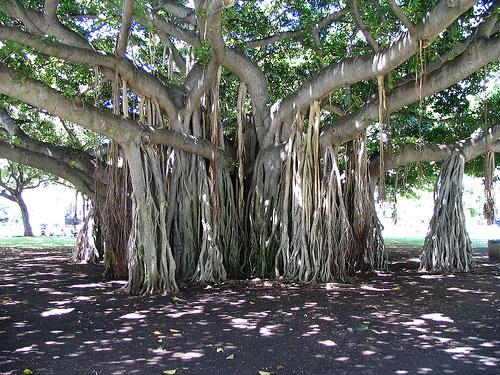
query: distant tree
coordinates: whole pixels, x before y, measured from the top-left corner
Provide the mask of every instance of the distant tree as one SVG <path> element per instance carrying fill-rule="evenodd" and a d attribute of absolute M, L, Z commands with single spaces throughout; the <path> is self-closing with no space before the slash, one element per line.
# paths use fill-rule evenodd
<path fill-rule="evenodd" d="M 22 195 L 25 190 L 33 189 L 46 184 L 55 178 L 43 172 L 14 162 L 8 161 L 5 167 L 2 168 L 0 175 L 0 186 L 2 189 L 0 192 L 0 196 L 16 203 L 20 207 L 23 223 L 25 236 L 33 236 L 33 231 L 30 222 L 29 214 L 27 206 Z"/>

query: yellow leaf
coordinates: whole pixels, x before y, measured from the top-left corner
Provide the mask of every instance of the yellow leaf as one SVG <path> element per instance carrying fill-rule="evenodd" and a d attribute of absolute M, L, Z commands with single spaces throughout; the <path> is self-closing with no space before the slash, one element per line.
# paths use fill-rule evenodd
<path fill-rule="evenodd" d="M 28 369 L 24 369 L 23 371 L 23 375 L 32 375 L 33 373 L 32 371 Z"/>
<path fill-rule="evenodd" d="M 174 296 L 172 298 L 173 301 L 181 301 L 183 300 L 178 297 Z"/>
<path fill-rule="evenodd" d="M 271 372 L 263 371 L 259 371 L 259 375 L 271 375 Z"/>
<path fill-rule="evenodd" d="M 172 370 L 167 370 L 161 371 L 165 374 L 167 374 L 171 375 L 176 374 L 177 370 L 178 369 L 170 369 Z"/>
<path fill-rule="evenodd" d="M 181 333 L 181 331 L 174 329 L 170 329 L 170 332 L 176 334 L 177 333 Z"/>
<path fill-rule="evenodd" d="M 217 348 L 217 353 L 222 352 L 223 352 L 223 348 Z"/>
<path fill-rule="evenodd" d="M 154 331 L 153 334 L 156 335 L 161 335 L 161 332 L 159 331 Z"/>
<path fill-rule="evenodd" d="M 399 286 L 398 287 L 394 287 L 392 290 L 396 291 L 401 289 Z"/>
<path fill-rule="evenodd" d="M 235 358 L 234 354 L 232 354 L 228 356 L 225 358 L 228 360 L 233 360 Z"/>

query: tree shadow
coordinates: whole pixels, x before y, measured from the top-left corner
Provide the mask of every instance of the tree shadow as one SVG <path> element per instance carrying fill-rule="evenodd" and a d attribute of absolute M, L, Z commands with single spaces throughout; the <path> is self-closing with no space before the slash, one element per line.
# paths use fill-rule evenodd
<path fill-rule="evenodd" d="M 416 374 L 480 372 L 496 374 L 498 363 L 497 310 L 498 272 L 496 264 L 489 262 L 484 253 L 477 253 L 478 268 L 474 273 L 442 275 L 420 273 L 415 265 L 419 252 L 414 250 L 390 251 L 390 271 L 363 276 L 347 284 L 337 283 L 303 286 L 263 280 L 232 281 L 216 286 L 196 286 L 183 291 L 181 297 L 160 296 L 145 298 L 130 297 L 120 291 L 121 282 L 103 282 L 101 265 L 70 264 L 67 260 L 67 250 L 0 250 L 0 286 L 2 302 L 0 306 L 0 373 L 17 374 L 27 367 L 36 374 L 123 374 L 160 373 L 164 370 L 177 369 L 177 373 L 257 374 L 261 370 L 281 374 L 360 373 Z"/>

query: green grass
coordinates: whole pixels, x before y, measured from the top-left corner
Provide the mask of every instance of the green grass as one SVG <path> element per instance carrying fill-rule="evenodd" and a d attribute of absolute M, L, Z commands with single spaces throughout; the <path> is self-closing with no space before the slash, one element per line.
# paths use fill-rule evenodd
<path fill-rule="evenodd" d="M 71 237 L 52 237 L 48 236 L 46 237 L 10 237 L 0 238 L 0 248 L 50 248 L 73 247 L 77 238 Z M 422 247 L 424 242 L 424 237 L 388 237 L 384 239 L 386 244 L 393 246 L 412 247 Z M 474 248 L 483 248 L 487 247 L 487 240 L 474 240 L 473 238 L 472 243 Z"/>
<path fill-rule="evenodd" d="M 386 244 L 393 246 L 398 246 L 419 247 L 423 246 L 424 242 L 424 237 L 385 237 L 384 240 Z M 483 240 L 471 239 L 473 248 L 483 248 L 487 247 L 487 240 Z"/>
<path fill-rule="evenodd" d="M 45 236 L 43 237 L 8 237 L 0 238 L 0 248 L 38 248 L 42 249 L 47 248 L 52 248 L 73 247 L 77 238 L 71 237 L 55 237 Z"/>

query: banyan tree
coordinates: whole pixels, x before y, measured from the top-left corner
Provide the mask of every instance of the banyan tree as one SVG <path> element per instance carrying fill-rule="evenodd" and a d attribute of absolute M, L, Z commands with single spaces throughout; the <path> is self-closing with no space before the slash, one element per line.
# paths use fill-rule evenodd
<path fill-rule="evenodd" d="M 465 163 L 487 153 L 487 191 L 491 192 L 495 152 L 499 147 L 500 129 L 494 104 L 482 115 L 460 116 L 457 111 L 468 110 L 461 98 L 479 93 L 482 82 L 496 75 L 500 53 L 498 12 L 496 2 L 460 0 L 424 1 L 365 0 L 333 1 L 137 0 L 80 1 L 76 0 L 2 1 L 0 5 L 0 79 L 2 135 L 0 156 L 57 174 L 93 200 L 92 219 L 85 222 L 78 249 L 104 258 L 107 277 L 128 279 L 126 289 L 133 294 L 175 293 L 180 282 L 216 282 L 249 275 L 305 283 L 343 280 L 359 272 L 386 268 L 387 257 L 376 212 L 375 194 L 383 200 L 391 178 L 388 172 L 421 163 L 444 162 L 437 184 L 436 210 L 422 262 L 424 268 L 466 270 L 472 266 L 462 215 L 460 188 Z M 77 137 L 93 135 L 94 144 L 85 145 L 51 140 L 41 126 L 47 121 Z M 447 245 L 466 249 L 444 255 L 460 258 L 444 266 L 428 260 L 439 258 Z M 454 123 L 454 129 L 441 138 L 432 140 L 432 123 Z M 456 203 L 453 220 L 443 223 L 443 194 Z M 460 238 L 453 243 L 445 237 L 458 233 Z"/>

